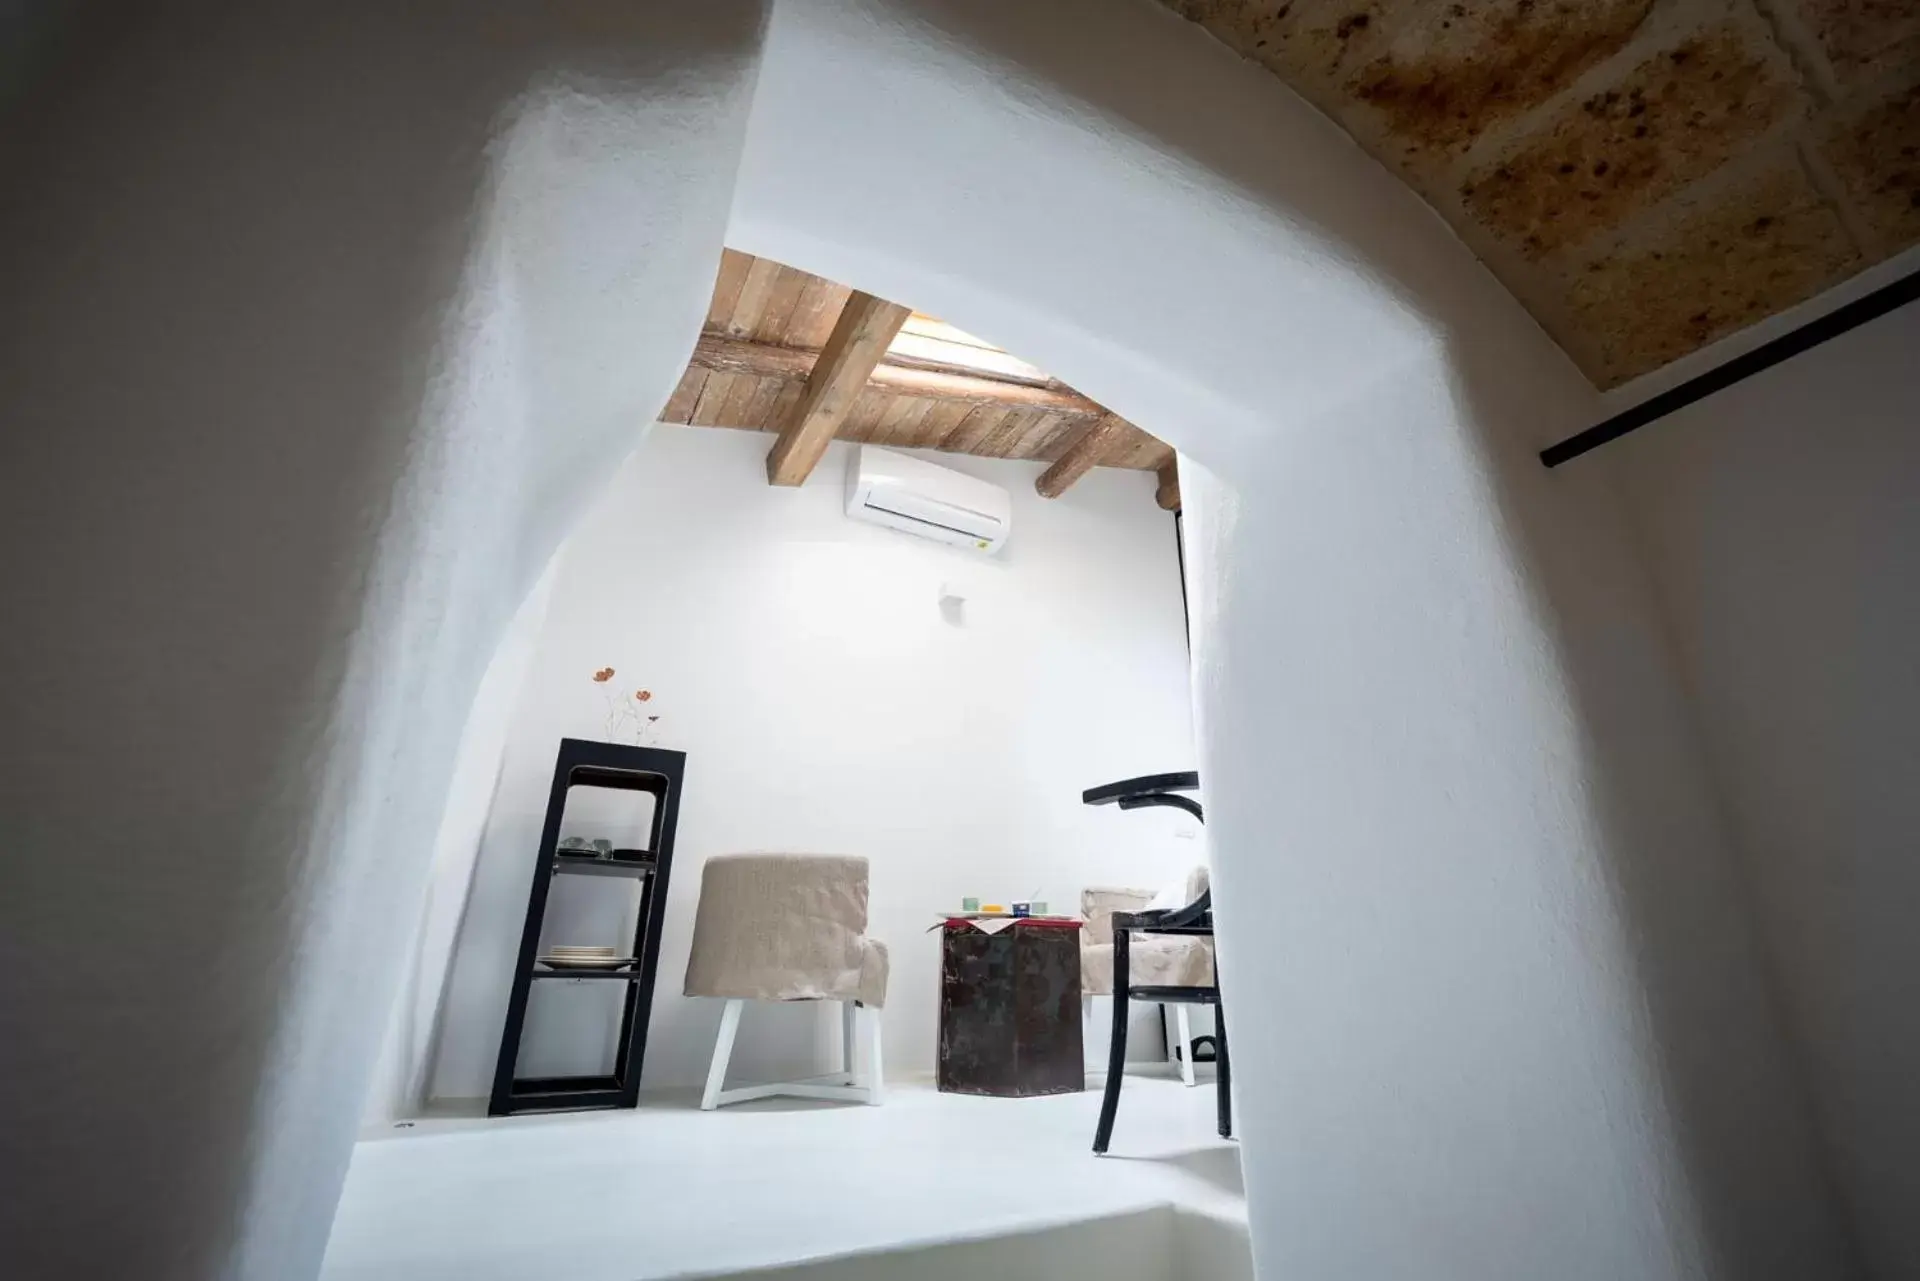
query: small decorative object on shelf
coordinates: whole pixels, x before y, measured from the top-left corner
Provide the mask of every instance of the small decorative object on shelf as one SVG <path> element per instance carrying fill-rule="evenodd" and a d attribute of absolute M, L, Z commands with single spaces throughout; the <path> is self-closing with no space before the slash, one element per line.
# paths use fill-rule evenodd
<path fill-rule="evenodd" d="M 616 956 L 614 947 L 606 946 L 554 945 L 539 959 L 540 963 L 554 970 L 613 970 L 622 969 L 634 963 L 636 958 L 632 956 Z"/>

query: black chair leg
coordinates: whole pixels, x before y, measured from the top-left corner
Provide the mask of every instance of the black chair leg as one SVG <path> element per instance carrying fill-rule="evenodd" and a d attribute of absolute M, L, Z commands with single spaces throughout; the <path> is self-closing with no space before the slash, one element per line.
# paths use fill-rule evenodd
<path fill-rule="evenodd" d="M 1216 1088 L 1217 1094 L 1218 1132 L 1222 1138 L 1232 1138 L 1231 1073 L 1226 1023 L 1224 1017 L 1224 1008 L 1216 996 L 1215 1017 Z"/>
<path fill-rule="evenodd" d="M 1104 1154 L 1107 1150 L 1116 1115 L 1126 1058 L 1130 976 L 1128 931 L 1118 928 L 1114 933 L 1113 1017 L 1108 1068 L 1093 1148 L 1095 1154 Z"/>

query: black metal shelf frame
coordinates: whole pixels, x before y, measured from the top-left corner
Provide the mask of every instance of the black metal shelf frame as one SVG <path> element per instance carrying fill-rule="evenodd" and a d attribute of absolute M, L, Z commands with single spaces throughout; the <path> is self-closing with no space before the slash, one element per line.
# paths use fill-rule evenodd
<path fill-rule="evenodd" d="M 488 1114 L 637 1106 L 686 756 L 676 751 L 563 738 L 559 748 L 494 1077 Z M 533 981 L 553 979 L 622 982 L 626 988 L 615 1069 L 611 1075 L 524 1078 L 515 1076 Z M 552 881 L 559 873 L 640 880 L 641 890 L 632 948 L 636 963 L 628 970 L 551 970 L 539 967 L 537 957 Z M 655 798 L 647 849 L 615 851 L 613 859 L 557 849 L 568 792 L 578 786 L 643 792 Z"/>

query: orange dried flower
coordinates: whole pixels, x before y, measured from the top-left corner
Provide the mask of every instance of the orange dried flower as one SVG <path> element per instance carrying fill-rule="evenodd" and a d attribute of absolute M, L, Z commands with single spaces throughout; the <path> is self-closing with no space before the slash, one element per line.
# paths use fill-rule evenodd
<path fill-rule="evenodd" d="M 610 680 L 615 674 L 615 670 L 610 667 L 605 667 L 595 672 L 592 676 L 592 680 L 597 683 L 604 683 Z"/>
<path fill-rule="evenodd" d="M 644 703 L 650 701 L 653 696 L 649 690 L 642 689 L 637 691 L 634 696 L 636 700 Z"/>

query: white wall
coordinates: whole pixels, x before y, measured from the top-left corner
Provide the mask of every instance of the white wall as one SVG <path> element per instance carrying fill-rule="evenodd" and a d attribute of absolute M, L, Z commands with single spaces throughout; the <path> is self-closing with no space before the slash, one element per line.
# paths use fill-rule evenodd
<path fill-rule="evenodd" d="M 1920 1276 L 1920 1090 L 1920 697 L 1920 375 L 1920 306 L 1911 305 L 1670 416 L 1607 448 L 1641 535 L 1758 904 L 1773 971 L 1871 1275 L 1886 1279 Z"/>
<path fill-rule="evenodd" d="M 1072 912 L 1086 884 L 1162 885 L 1203 857 L 1194 823 L 1170 812 L 1121 813 L 1080 804 L 1082 788 L 1123 776 L 1193 766 L 1188 665 L 1172 517 L 1155 506 L 1151 474 L 1098 470 L 1054 502 L 1032 491 L 1041 465 L 931 454 L 925 456 L 1005 486 L 1013 496 L 1014 539 L 992 559 L 849 520 L 843 514 L 847 445 L 836 443 L 803 488 L 770 488 L 764 474 L 768 435 L 657 426 L 561 551 L 553 597 L 517 719 L 461 944 L 434 1093 L 483 1096 L 489 1085 L 558 739 L 603 736 L 603 692 L 587 675 L 611 664 L 623 694 L 649 688 L 661 743 L 690 753 L 644 1085 L 693 1085 L 704 1079 L 718 1004 L 680 996 L 702 860 L 727 851 L 784 850 L 863 854 L 871 860 L 871 933 L 888 944 L 893 964 L 885 1022 L 889 1072 L 931 1073 L 934 1059 L 939 953 L 933 913 L 972 894 L 989 900 L 1036 896 Z M 605 985 L 544 985 L 534 993 L 522 1070 L 530 1074 L 599 1071 L 610 1019 Z M 733 1060 L 741 1081 L 828 1072 L 839 1049 L 830 1010 L 808 1006 L 752 1010 Z M 608 881 L 561 883 L 549 919 L 549 940 L 609 941 L 618 908 L 601 908 Z M 964 606 L 942 610 L 941 588 L 965 596 Z"/>
<path fill-rule="evenodd" d="M 302 1277 L 316 1270 L 419 912 L 460 736 L 489 658 L 585 493 L 623 456 L 674 383 L 712 287 L 759 36 L 760 5 L 580 5 L 536 17 L 430 0 L 274 8 L 222 3 L 87 6 L 0 124 L 0 600 L 0 667 L 13 674 L 0 716 L 0 999 L 7 1193 L 0 1197 L 0 1272 L 10 1276 Z"/>
<path fill-rule="evenodd" d="M 433 855 L 417 933 L 403 971 L 362 1120 L 363 1128 L 376 1129 L 420 1113 L 427 1100 L 435 1049 L 443 1033 L 442 1015 L 456 946 L 472 888 L 488 814 L 496 795 L 504 758 L 547 611 L 554 573 L 550 565 L 513 617 L 478 687 L 462 734 Z"/>

